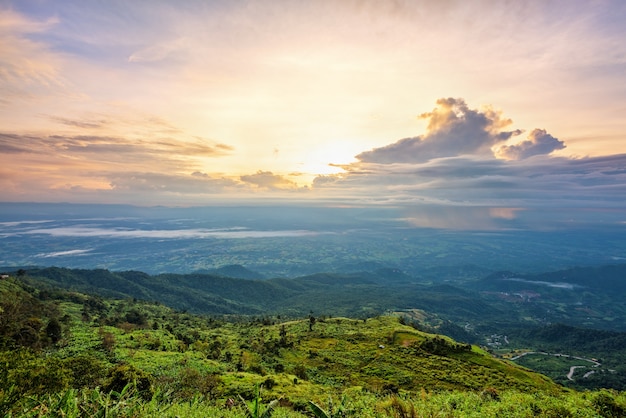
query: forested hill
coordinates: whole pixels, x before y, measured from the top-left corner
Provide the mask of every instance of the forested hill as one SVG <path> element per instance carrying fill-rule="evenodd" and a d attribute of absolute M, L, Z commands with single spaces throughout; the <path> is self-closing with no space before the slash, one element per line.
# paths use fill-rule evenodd
<path fill-rule="evenodd" d="M 626 291 L 626 264 L 614 264 L 594 267 L 579 267 L 536 274 L 519 274 L 508 271 L 493 273 L 481 280 L 469 283 L 474 289 L 485 290 L 513 291 L 531 288 L 575 289 L 588 290 L 609 295 L 624 295 Z"/>
<path fill-rule="evenodd" d="M 452 286 L 422 284 L 409 281 L 407 277 L 396 272 L 384 270 L 354 274 L 318 274 L 291 279 L 279 278 L 263 280 L 240 279 L 212 274 L 171 274 L 151 275 L 135 271 L 113 272 L 101 269 L 95 270 L 53 268 L 26 269 L 25 276 L 33 283 L 46 284 L 83 292 L 93 293 L 108 297 L 124 298 L 129 297 L 144 300 L 160 302 L 177 309 L 206 314 L 256 314 L 279 313 L 294 315 L 302 315 L 312 311 L 326 314 L 359 317 L 374 316 L 391 309 L 411 309 L 418 306 L 426 311 L 446 316 L 465 316 L 469 318 L 500 315 L 502 312 L 477 298 L 475 294 Z"/>

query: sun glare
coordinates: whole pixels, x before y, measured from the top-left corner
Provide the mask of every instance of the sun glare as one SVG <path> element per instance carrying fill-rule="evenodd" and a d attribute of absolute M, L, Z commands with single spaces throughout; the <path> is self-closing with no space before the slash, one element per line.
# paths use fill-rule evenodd
<path fill-rule="evenodd" d="M 316 175 L 326 175 L 339 173 L 343 171 L 340 165 L 348 164 L 355 161 L 354 156 L 359 153 L 359 147 L 356 141 L 340 141 L 332 143 L 321 144 L 310 149 L 305 159 L 300 162 L 298 171 L 304 172 Z"/>

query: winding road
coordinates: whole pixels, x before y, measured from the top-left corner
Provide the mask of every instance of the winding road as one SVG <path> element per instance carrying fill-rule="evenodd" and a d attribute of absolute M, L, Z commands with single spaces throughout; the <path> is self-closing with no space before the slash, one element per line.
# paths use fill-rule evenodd
<path fill-rule="evenodd" d="M 597 361 L 592 359 L 576 356 L 566 355 L 568 354 L 555 353 L 553 354 L 545 352 L 537 352 L 531 351 L 529 352 L 524 352 L 519 355 L 509 358 L 513 361 L 518 360 L 518 359 L 527 355 L 534 355 L 536 354 L 541 355 L 545 355 L 559 357 L 563 357 L 578 360 L 589 362 L 593 364 L 591 367 L 598 367 L 602 364 Z M 566 376 L 568 380 L 574 381 L 573 376 L 576 369 L 590 367 L 586 366 L 577 365 L 575 366 L 571 366 Z M 583 378 L 587 377 L 594 373 L 594 371 L 591 371 L 584 374 Z"/>

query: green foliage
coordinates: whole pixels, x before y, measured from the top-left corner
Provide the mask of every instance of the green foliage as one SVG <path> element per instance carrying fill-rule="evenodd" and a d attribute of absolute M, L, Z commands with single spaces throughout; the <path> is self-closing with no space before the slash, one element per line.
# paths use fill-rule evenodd
<path fill-rule="evenodd" d="M 206 373 L 190 367 L 184 367 L 174 379 L 173 395 L 183 399 L 192 399 L 196 396 L 203 396 L 213 400 L 220 392 L 219 387 L 221 383 L 221 378 L 216 373 Z"/>
<path fill-rule="evenodd" d="M 147 323 L 147 317 L 146 313 L 143 312 L 136 308 L 133 308 L 126 313 L 125 318 L 128 323 L 133 324 L 140 326 L 145 326 Z"/>
<path fill-rule="evenodd" d="M 417 417 L 414 404 L 410 402 L 407 402 L 402 400 L 396 396 L 393 396 L 390 401 L 388 406 L 386 407 L 386 411 L 392 416 L 399 418 L 413 418 Z"/>
<path fill-rule="evenodd" d="M 528 329 L 516 330 L 510 333 L 508 338 L 512 343 L 512 348 L 518 348 L 527 352 L 529 347 L 540 347 L 543 354 L 527 355 L 519 358 L 516 362 L 521 365 L 541 372 L 563 385 L 581 390 L 599 388 L 611 388 L 621 390 L 626 389 L 626 368 L 624 364 L 626 359 L 623 348 L 626 344 L 626 333 L 620 332 L 573 327 L 561 324 L 554 324 L 544 327 L 535 327 Z M 565 378 L 571 366 L 583 366 L 574 376 L 573 380 Z M 583 357 L 589 359 L 599 359 L 600 367 L 590 362 L 574 357 Z M 560 352 L 568 356 L 557 356 Z"/>
<path fill-rule="evenodd" d="M 602 417 L 611 418 L 615 418 L 622 417 L 626 416 L 626 407 L 617 403 L 614 394 L 607 391 L 601 391 L 593 396 L 592 404 L 595 409 Z"/>
<path fill-rule="evenodd" d="M 72 380 L 71 372 L 63 366 L 63 362 L 56 358 L 47 358 L 39 356 L 32 352 L 22 349 L 12 351 L 0 352 L 0 414 L 6 413 L 12 409 L 14 404 L 28 396 L 38 396 L 61 391 L 69 387 Z"/>
<path fill-rule="evenodd" d="M 55 344 L 61 339 L 62 335 L 62 326 L 57 318 L 51 318 L 48 323 L 45 329 L 45 333 L 52 343 Z"/>
<path fill-rule="evenodd" d="M 0 282 L 0 350 L 22 347 L 34 349 L 46 348 L 50 342 L 56 343 L 61 337 L 61 327 L 57 318 L 59 314 L 57 305 L 52 301 L 43 302 L 38 299 L 38 291 L 18 281 L 4 280 Z M 44 327 L 45 322 L 49 324 Z"/>
<path fill-rule="evenodd" d="M 332 416 L 318 405 L 315 403 L 309 400 L 308 404 L 311 410 L 315 417 L 320 418 L 331 418 Z"/>
<path fill-rule="evenodd" d="M 308 401 L 309 408 L 315 417 L 320 418 L 334 418 L 341 417 L 345 416 L 347 412 L 344 404 L 346 399 L 344 396 L 341 403 L 337 406 L 333 405 L 332 398 L 329 398 L 328 405 L 328 409 L 324 410 L 321 406 L 316 403 L 312 401 Z"/>
<path fill-rule="evenodd" d="M 131 387 L 136 390 L 139 395 L 145 399 L 151 399 L 154 393 L 153 384 L 153 377 L 147 373 L 134 367 L 134 366 L 126 364 L 120 364 L 112 369 L 109 373 L 107 380 L 103 387 L 104 392 L 122 392 L 127 387 Z"/>
<path fill-rule="evenodd" d="M 48 417 L 52 418 L 65 417 L 75 418 L 82 417 L 144 417 L 163 416 L 170 408 L 169 403 L 161 402 L 155 399 L 147 401 L 135 391 L 132 385 L 128 385 L 119 392 L 103 393 L 100 389 L 82 390 L 70 389 L 66 391 L 37 398 L 28 399 L 15 414 L 15 416 L 26 417 Z"/>
<path fill-rule="evenodd" d="M 498 273 L 481 280 L 467 280 L 465 268 L 444 268 L 431 272 L 433 282 L 418 281 L 388 269 L 359 273 L 318 273 L 291 279 L 246 280 L 207 274 L 164 274 L 153 276 L 137 271 L 117 272 L 99 269 L 93 270 L 50 268 L 30 270 L 20 279 L 35 287 L 50 284 L 78 290 L 96 292 L 101 296 L 86 296 L 73 291 L 62 297 L 82 304 L 82 320 L 127 329 L 153 327 L 155 331 L 164 328 L 171 331 L 181 343 L 181 349 L 195 343 L 197 338 L 154 315 L 146 306 L 132 300 L 157 300 L 184 311 L 217 315 L 262 315 L 259 325 L 272 325 L 270 314 L 301 318 L 315 309 L 316 317 L 309 315 L 311 333 L 323 318 L 320 312 L 357 318 L 373 317 L 391 309 L 401 312 L 405 321 L 420 330 L 450 336 L 459 341 L 484 344 L 484 337 L 496 333 L 509 336 L 513 348 L 536 349 L 543 348 L 558 352 L 574 350 L 582 355 L 605 359 L 607 373 L 596 373 L 583 379 L 567 380 L 561 375 L 559 383 L 579 389 L 609 388 L 626 389 L 626 372 L 621 349 L 626 341 L 626 333 L 576 330 L 571 332 L 555 325 L 546 330 L 531 328 L 515 330 L 521 326 L 563 322 L 570 324 L 625 330 L 626 309 L 619 291 L 606 292 L 607 286 L 623 290 L 622 279 L 626 266 L 617 265 L 594 268 L 578 268 L 556 272 L 522 276 L 522 281 L 504 280 L 505 273 Z M 27 346 L 35 349 L 46 348 L 55 342 L 39 327 L 48 323 L 52 316 L 35 314 L 42 322 L 28 322 L 28 318 L 11 322 L 12 333 L 0 333 L 0 346 Z M 279 335 L 276 342 L 264 341 L 265 350 L 272 355 L 294 343 L 294 339 Z M 50 287 L 31 293 L 40 306 L 51 306 L 46 301 L 57 297 L 58 290 Z M 583 286 L 585 290 L 575 291 L 541 285 L 532 285 L 533 281 L 541 284 L 563 281 Z M 126 299 L 125 303 L 114 306 L 103 302 L 102 295 Z M 426 320 L 412 319 L 410 313 L 418 307 L 428 312 Z M 440 274 L 454 281 L 460 273 L 466 279 L 442 285 L 438 278 Z M 519 292 L 523 295 L 529 285 L 537 296 L 523 302 Z M 435 350 L 448 347 L 425 347 L 424 351 L 437 355 L 448 355 Z M 152 341 L 154 350 L 161 350 L 160 338 Z M 221 349 L 209 353 L 216 360 L 220 359 Z M 483 268 L 471 274 L 482 274 Z"/>
<path fill-rule="evenodd" d="M 106 369 L 104 362 L 96 357 L 86 354 L 82 354 L 77 356 L 71 357 L 64 360 L 64 366 L 70 371 L 73 381 L 72 386 L 79 388 L 92 388 L 101 384 L 105 376 Z"/>
<path fill-rule="evenodd" d="M 261 385 L 256 385 L 256 393 L 250 405 L 240 395 L 240 399 L 245 408 L 243 409 L 247 418 L 270 418 L 274 409 L 278 404 L 278 400 L 272 400 L 267 406 L 263 407 L 261 403 L 262 402 L 261 393 Z"/>

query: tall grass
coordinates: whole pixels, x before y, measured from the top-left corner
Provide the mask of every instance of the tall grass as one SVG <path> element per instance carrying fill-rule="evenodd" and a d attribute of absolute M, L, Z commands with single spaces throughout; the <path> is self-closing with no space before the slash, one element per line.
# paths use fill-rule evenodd
<path fill-rule="evenodd" d="M 214 400 L 199 396 L 189 400 L 168 401 L 168 394 L 156 392 L 151 400 L 145 400 L 130 383 L 120 392 L 105 393 L 99 389 L 68 390 L 55 394 L 25 399 L 16 410 L 5 416 L 10 417 L 53 417 L 76 418 L 80 417 L 113 418 L 131 417 L 228 418 L 301 418 L 313 416 L 319 418 L 351 417 L 360 418 L 452 418 L 456 417 L 481 418 L 501 417 L 520 418 L 542 417 L 549 418 L 586 418 L 599 417 L 614 418 L 626 416 L 626 393 L 606 391 L 584 393 L 573 392 L 557 395 L 508 391 L 496 393 L 455 392 L 432 393 L 424 392 L 420 395 L 409 396 L 405 394 L 382 396 L 367 392 L 346 391 L 340 404 L 324 406 L 312 401 L 299 405 L 273 400 L 267 404 L 262 401 L 259 390 L 250 402 L 242 400 L 238 402 Z"/>

